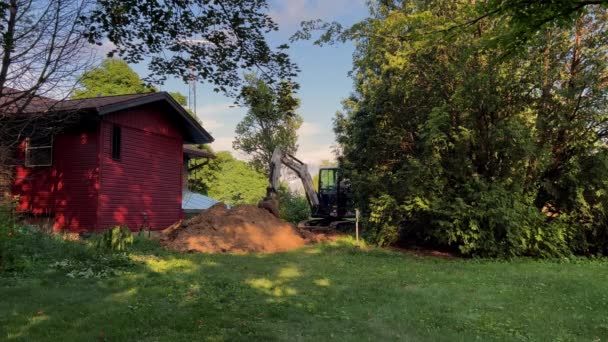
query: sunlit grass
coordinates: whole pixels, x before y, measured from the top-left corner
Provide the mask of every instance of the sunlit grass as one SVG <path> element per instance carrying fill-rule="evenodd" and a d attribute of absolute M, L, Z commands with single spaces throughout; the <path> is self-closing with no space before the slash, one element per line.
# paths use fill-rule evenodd
<path fill-rule="evenodd" d="M 142 341 L 305 340 L 314 341 L 337 340 L 367 341 L 404 340 L 424 341 L 519 340 L 542 341 L 608 341 L 608 261 L 579 259 L 551 261 L 524 259 L 509 261 L 473 260 L 449 260 L 413 256 L 365 247 L 355 248 L 353 239 L 342 240 L 275 255 L 207 255 L 170 253 L 147 243 L 129 255 L 134 265 L 117 275 L 103 278 L 69 278 L 64 270 L 48 267 L 51 263 L 65 259 L 59 248 L 49 247 L 49 253 L 32 259 L 27 272 L 0 274 L 0 340 L 19 341 Z M 70 257 L 86 258 L 86 252 L 71 252 Z"/>

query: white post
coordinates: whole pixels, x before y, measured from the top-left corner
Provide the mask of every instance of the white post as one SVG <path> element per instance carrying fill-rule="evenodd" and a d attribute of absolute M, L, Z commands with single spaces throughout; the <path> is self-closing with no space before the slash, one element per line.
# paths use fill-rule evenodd
<path fill-rule="evenodd" d="M 357 247 L 359 244 L 359 222 L 360 214 L 359 209 L 356 209 L 356 237 Z"/>

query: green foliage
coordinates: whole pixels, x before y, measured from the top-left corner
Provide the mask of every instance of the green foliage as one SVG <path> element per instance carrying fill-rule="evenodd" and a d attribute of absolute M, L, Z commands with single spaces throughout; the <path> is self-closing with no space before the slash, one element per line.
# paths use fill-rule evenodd
<path fill-rule="evenodd" d="M 84 73 L 79 79 L 79 83 L 82 88 L 75 91 L 72 97 L 74 99 L 80 99 L 101 96 L 107 96 L 156 92 L 157 90 L 153 87 L 146 86 L 139 76 L 125 61 L 119 59 L 109 58 L 103 61 L 102 65 Z M 171 92 L 169 94 L 182 106 L 187 106 L 187 97 L 179 92 Z"/>
<path fill-rule="evenodd" d="M 571 254 L 603 254 L 608 252 L 606 195 L 608 191 L 608 149 L 604 142 L 608 137 L 608 89 L 606 85 L 608 36 L 601 33 L 608 15 L 607 9 L 589 7 L 569 25 L 549 26 L 531 38 L 520 53 L 512 54 L 508 46 L 493 43 L 512 27 L 508 16 L 497 16 L 465 26 L 460 25 L 483 15 L 483 8 L 470 2 L 441 0 L 430 2 L 396 2 L 370 1 L 371 17 L 346 30 L 332 24 L 324 27 L 330 31 L 318 43 L 353 39 L 357 47 L 354 62 L 355 94 L 344 102 L 344 110 L 335 117 L 335 130 L 342 153 L 342 166 L 353 187 L 358 205 L 367 217 L 371 239 L 380 244 L 389 244 L 400 238 L 455 249 L 466 255 L 497 256 L 561 256 Z"/>
<path fill-rule="evenodd" d="M 18 263 L 16 251 L 14 247 L 14 242 L 18 235 L 16 235 L 20 227 L 19 226 L 15 216 L 15 203 L 9 200 L 0 201 L 0 270 L 10 270 L 16 268 Z"/>
<path fill-rule="evenodd" d="M 170 92 L 169 94 L 181 105 L 185 107 L 188 105 L 188 98 L 184 95 L 178 92 Z"/>
<path fill-rule="evenodd" d="M 122 226 L 117 226 L 107 230 L 99 236 L 97 238 L 96 247 L 102 250 L 109 251 L 113 251 L 122 252 L 127 251 L 129 247 L 133 244 L 134 240 L 133 235 L 128 227 Z"/>
<path fill-rule="evenodd" d="M 123 254 L 100 254 L 95 258 L 79 260 L 64 259 L 51 263 L 48 267 L 63 273 L 70 278 L 95 279 L 107 278 L 121 275 L 128 269 L 133 266 L 133 262 Z"/>
<path fill-rule="evenodd" d="M 481 2 L 478 4 L 483 14 L 479 16 L 476 20 L 482 20 L 487 17 L 489 18 L 498 17 L 507 18 L 508 22 L 508 28 L 502 34 L 497 36 L 497 41 L 510 48 L 520 48 L 535 38 L 534 36 L 549 28 L 562 27 L 574 27 L 576 20 L 589 11 L 593 11 L 595 6 L 601 5 L 608 8 L 608 0 L 565 0 L 543 1 L 525 0 L 527 1 L 515 0 L 493 0 Z M 597 34 L 607 34 L 606 30 L 604 29 Z M 470 25 L 472 21 L 466 24 Z"/>
<path fill-rule="evenodd" d="M 100 96 L 108 96 L 117 95 L 146 93 L 154 91 L 154 89 L 146 86 L 136 72 L 132 70 L 128 64 L 124 60 L 110 58 L 104 60 L 101 66 L 84 73 L 79 80 L 79 82 L 83 89 L 77 89 L 71 98 L 77 99 L 88 98 Z"/>
<path fill-rule="evenodd" d="M 212 160 L 206 165 L 198 169 L 190 174 L 189 179 L 190 188 L 194 191 L 205 194 L 215 199 L 231 205 L 246 204 L 256 204 L 265 196 L 268 180 L 266 176 L 254 169 L 245 162 L 234 158 L 230 153 L 225 151 L 216 153 L 217 158 Z M 201 161 L 194 161 L 191 166 L 195 166 Z"/>
<path fill-rule="evenodd" d="M 97 247 L 96 241 L 78 242 L 70 241 L 60 234 L 49 235 L 15 220 L 10 225 L 5 221 L 0 221 L 0 231 L 5 238 L 1 243 L 0 277 L 3 273 L 21 277 L 26 277 L 47 274 L 49 270 L 58 271 L 63 275 L 72 278 L 104 278 L 118 275 L 132 267 L 134 263 L 123 253 L 106 253 L 106 250 L 100 251 Z M 9 234 L 4 235 L 8 230 Z"/>
<path fill-rule="evenodd" d="M 80 17 L 80 24 L 87 29 L 84 34 L 91 44 L 108 44 L 113 46 L 107 57 L 117 56 L 130 63 L 140 63 L 147 59 L 149 72 L 147 79 L 150 83 L 162 83 L 172 76 L 187 82 L 195 77 L 196 81 L 211 84 L 216 92 L 221 91 L 231 95 L 241 86 L 243 70 L 263 70 L 262 76 L 267 83 L 294 78 L 298 70 L 286 53 L 288 45 L 281 45 L 276 48 L 269 47 L 265 34 L 279 29 L 269 14 L 267 0 L 232 0 L 218 1 L 184 0 L 145 1 L 137 0 L 95 0 Z"/>
<path fill-rule="evenodd" d="M 398 217 L 399 213 L 397 209 L 397 202 L 386 193 L 378 198 L 370 200 L 370 211 L 369 218 L 363 222 L 366 228 L 365 233 L 370 241 L 375 243 L 380 246 L 387 246 L 393 244 L 398 241 L 399 236 L 399 232 L 398 228 L 401 223 L 401 219 Z"/>
<path fill-rule="evenodd" d="M 233 145 L 234 149 L 242 151 L 250 156 L 252 166 L 258 171 L 267 173 L 271 157 L 276 147 L 281 147 L 285 153 L 294 154 L 297 150 L 297 131 L 302 124 L 302 117 L 295 112 L 299 106 L 299 100 L 294 97 L 295 86 L 288 82 L 281 82 L 275 90 L 255 75 L 246 75 L 246 83 L 241 92 L 241 100 L 249 109 L 246 115 L 236 128 L 236 136 Z"/>
<path fill-rule="evenodd" d="M 310 206 L 306 197 L 292 192 L 286 187 L 281 187 L 279 190 L 279 201 L 280 217 L 284 220 L 293 224 L 296 225 L 300 222 L 310 218 L 311 213 Z"/>

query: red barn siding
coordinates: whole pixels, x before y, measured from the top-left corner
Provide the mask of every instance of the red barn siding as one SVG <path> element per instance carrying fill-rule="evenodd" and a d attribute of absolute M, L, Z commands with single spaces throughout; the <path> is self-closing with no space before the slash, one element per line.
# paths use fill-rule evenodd
<path fill-rule="evenodd" d="M 121 112 L 113 113 L 105 116 L 104 120 L 108 122 L 114 123 L 122 126 L 134 128 L 148 132 L 170 137 L 177 138 L 181 140 L 182 136 L 180 132 L 169 120 L 163 113 L 154 106 L 149 105 Z"/>
<path fill-rule="evenodd" d="M 55 193 L 54 200 L 56 221 L 54 229 L 69 229 L 73 231 L 95 229 L 97 224 L 97 208 L 99 185 L 98 141 L 99 137 L 98 131 L 85 133 L 59 136 L 56 140 L 54 146 L 56 152 L 54 157 L 55 169 Z"/>
<path fill-rule="evenodd" d="M 13 191 L 14 194 L 19 196 L 19 201 L 17 210 L 23 212 L 27 212 L 38 215 L 49 214 L 53 214 L 53 194 L 54 190 L 53 171 L 52 167 L 46 167 L 26 168 L 23 164 L 16 167 Z"/>
<path fill-rule="evenodd" d="M 16 166 L 16 171 L 13 192 L 20 197 L 18 210 L 38 215 L 56 215 L 55 229 L 69 229 L 74 231 L 94 228 L 97 222 L 96 212 L 99 182 L 98 181 L 98 132 L 92 131 L 83 133 L 58 135 L 54 138 L 53 155 L 53 165 L 49 167 L 40 167 L 28 168 L 22 165 Z"/>
<path fill-rule="evenodd" d="M 98 213 L 100 229 L 118 225 L 126 225 L 132 229 L 137 229 L 147 223 L 153 229 L 164 229 L 181 218 L 182 147 L 183 141 L 179 132 L 161 112 L 150 107 L 107 115 L 101 125 L 101 164 L 99 204 Z M 111 147 L 112 127 L 116 123 L 122 127 L 122 147 L 120 161 L 114 161 L 111 156 Z M 146 222 L 144 212 L 148 218 Z"/>

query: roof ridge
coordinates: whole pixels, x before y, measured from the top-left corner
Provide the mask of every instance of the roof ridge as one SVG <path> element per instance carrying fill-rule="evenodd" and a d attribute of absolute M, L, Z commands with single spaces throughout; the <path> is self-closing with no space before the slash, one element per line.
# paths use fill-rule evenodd
<path fill-rule="evenodd" d="M 115 97 L 134 96 L 134 95 L 147 96 L 164 92 L 165 91 L 158 91 L 158 92 L 138 93 L 125 94 L 115 95 L 98 96 L 74 99 L 72 99 L 63 100 L 60 102 L 86 101 L 85 100 L 99 99 Z"/>

